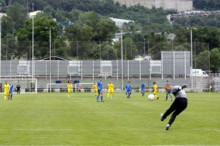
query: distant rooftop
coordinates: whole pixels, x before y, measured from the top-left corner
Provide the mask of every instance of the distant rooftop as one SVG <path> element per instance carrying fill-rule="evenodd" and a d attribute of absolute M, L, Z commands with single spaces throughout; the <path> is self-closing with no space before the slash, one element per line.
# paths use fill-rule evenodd
<path fill-rule="evenodd" d="M 29 19 L 30 18 L 32 18 L 36 16 L 37 14 L 42 13 L 44 12 L 42 11 L 39 10 L 31 12 L 28 14 Z"/>
<path fill-rule="evenodd" d="M 133 20 L 121 19 L 110 17 L 111 20 L 115 22 L 116 26 L 120 27 L 125 23 L 135 22 Z"/>
<path fill-rule="evenodd" d="M 7 16 L 7 14 L 5 13 L 0 13 L 0 18 L 4 17 L 2 16 Z"/>

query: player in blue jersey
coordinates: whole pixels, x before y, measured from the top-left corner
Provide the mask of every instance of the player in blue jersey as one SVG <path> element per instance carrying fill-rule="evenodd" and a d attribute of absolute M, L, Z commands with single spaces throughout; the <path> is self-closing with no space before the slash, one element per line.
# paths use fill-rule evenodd
<path fill-rule="evenodd" d="M 125 89 L 127 98 L 131 98 L 130 97 L 132 89 L 131 85 L 130 84 L 130 80 L 127 85 L 126 83 Z"/>
<path fill-rule="evenodd" d="M 9 94 L 10 98 L 8 99 L 12 100 L 13 92 L 13 86 L 14 85 L 10 84 Z"/>
<path fill-rule="evenodd" d="M 143 83 L 142 82 L 141 89 L 141 93 L 143 97 L 145 94 L 145 89 L 146 85 Z"/>
<path fill-rule="evenodd" d="M 99 97 L 101 94 L 101 102 L 104 102 L 103 98 L 103 94 L 102 90 L 103 86 L 102 84 L 101 77 L 97 83 L 98 89 L 98 91 L 97 102 L 99 102 Z"/>

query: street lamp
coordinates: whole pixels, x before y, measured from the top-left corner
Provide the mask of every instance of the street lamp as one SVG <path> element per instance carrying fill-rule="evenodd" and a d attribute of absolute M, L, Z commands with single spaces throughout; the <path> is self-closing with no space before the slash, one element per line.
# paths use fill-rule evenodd
<path fill-rule="evenodd" d="M 121 28 L 121 74 L 122 86 L 122 90 L 123 92 L 124 83 L 123 78 L 123 73 L 124 75 L 123 71 L 124 73 L 123 62 L 123 37 L 122 26 Z"/>
<path fill-rule="evenodd" d="M 191 83 L 191 89 L 193 90 L 194 87 L 193 82 L 193 29 L 196 30 L 196 28 L 195 28 L 189 27 L 191 28 L 187 28 L 190 29 L 190 47 L 191 45 L 190 49 L 191 48 L 190 53 L 191 55 L 190 54 L 191 58 L 190 67 Z"/>
<path fill-rule="evenodd" d="M 2 28 L 2 19 L 1 21 L 2 17 L 0 15 L 0 82 L 1 80 L 1 48 L 2 50 L 1 46 L 1 42 L 2 36 L 1 38 Z"/>
<path fill-rule="evenodd" d="M 51 70 L 52 69 L 51 65 L 52 67 L 51 62 L 51 58 L 52 50 L 51 52 L 52 48 L 52 37 L 51 32 L 52 34 L 51 30 L 54 28 L 50 27 L 46 27 L 44 28 L 48 30 L 49 28 L 49 50 L 50 64 L 50 76 L 49 74 L 50 78 L 49 76 L 50 80 L 50 93 L 51 91 L 51 87 L 52 79 L 51 75 L 52 77 L 51 73 L 52 75 Z"/>
<path fill-rule="evenodd" d="M 50 56 L 50 93 L 51 91 L 51 79 L 52 81 L 51 76 L 51 42 L 52 44 L 51 37 L 51 28 L 50 26 L 49 33 L 49 42 Z"/>
<path fill-rule="evenodd" d="M 35 66 L 34 59 L 34 16 L 32 16 L 32 83 L 34 79 Z M 32 9 L 34 12 L 34 3 L 32 3 Z"/>
<path fill-rule="evenodd" d="M 146 55 L 146 53 L 145 48 L 146 50 L 145 43 L 145 37 L 144 39 L 144 58 Z"/>

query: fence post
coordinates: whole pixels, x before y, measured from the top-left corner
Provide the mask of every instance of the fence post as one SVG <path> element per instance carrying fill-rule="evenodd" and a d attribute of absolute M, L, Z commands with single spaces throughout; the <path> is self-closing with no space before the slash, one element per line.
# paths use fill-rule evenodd
<path fill-rule="evenodd" d="M 187 75 L 186 70 L 186 51 L 184 51 L 184 67 L 185 77 L 185 81 L 186 79 L 186 73 Z"/>
<path fill-rule="evenodd" d="M 117 73 L 116 76 L 118 81 L 118 60 L 116 60 L 116 65 L 117 63 L 116 67 L 117 69 Z"/>
<path fill-rule="evenodd" d="M 58 67 L 57 71 L 58 79 L 59 81 L 59 60 L 56 62 L 58 63 Z"/>
<path fill-rule="evenodd" d="M 139 62 L 139 80 L 141 80 L 141 59 Z"/>
<path fill-rule="evenodd" d="M 128 71 L 128 77 L 127 77 L 129 81 L 129 70 L 130 72 L 129 66 L 130 68 L 129 64 L 129 60 L 127 61 L 128 65 L 127 64 L 128 68 L 127 67 Z"/>
<path fill-rule="evenodd" d="M 81 81 L 83 78 L 83 70 L 82 61 L 80 61 L 81 74 Z"/>
<path fill-rule="evenodd" d="M 94 79 L 94 69 L 95 71 L 94 67 L 95 68 L 94 64 L 95 64 L 93 59 L 93 81 Z"/>
<path fill-rule="evenodd" d="M 161 53 L 161 79 L 163 80 L 164 79 L 163 72 L 163 50 Z"/>
<path fill-rule="evenodd" d="M 45 64 L 46 76 L 46 81 L 47 79 L 47 60 L 45 61 L 46 63 Z"/>
<path fill-rule="evenodd" d="M 11 78 L 11 59 L 10 61 L 10 80 Z"/>
<path fill-rule="evenodd" d="M 175 51 L 173 51 L 173 79 L 175 79 Z"/>

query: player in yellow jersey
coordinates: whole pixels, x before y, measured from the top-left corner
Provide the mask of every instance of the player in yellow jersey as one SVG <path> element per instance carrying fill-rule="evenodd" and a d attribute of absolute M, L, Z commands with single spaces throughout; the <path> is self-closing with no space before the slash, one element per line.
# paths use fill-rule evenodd
<path fill-rule="evenodd" d="M 70 97 L 70 93 L 72 92 L 72 85 L 68 80 L 67 89 L 68 93 L 68 97 Z"/>
<path fill-rule="evenodd" d="M 98 87 L 96 83 L 94 83 L 93 86 L 94 92 L 96 97 L 98 94 Z"/>
<path fill-rule="evenodd" d="M 10 86 L 6 81 L 3 88 L 4 88 L 4 93 L 5 97 L 4 95 L 5 102 L 8 97 L 8 101 L 9 99 L 9 92 Z"/>
<path fill-rule="evenodd" d="M 109 82 L 108 85 L 108 95 L 107 96 L 111 98 L 112 98 L 114 91 L 114 84 L 111 82 Z"/>
<path fill-rule="evenodd" d="M 158 92 L 158 87 L 156 83 L 157 82 L 153 82 L 153 93 L 156 100 L 160 99 L 159 98 L 157 94 Z"/>
<path fill-rule="evenodd" d="M 110 81 L 107 85 L 107 91 L 108 89 L 107 96 L 108 97 L 110 97 Z"/>

